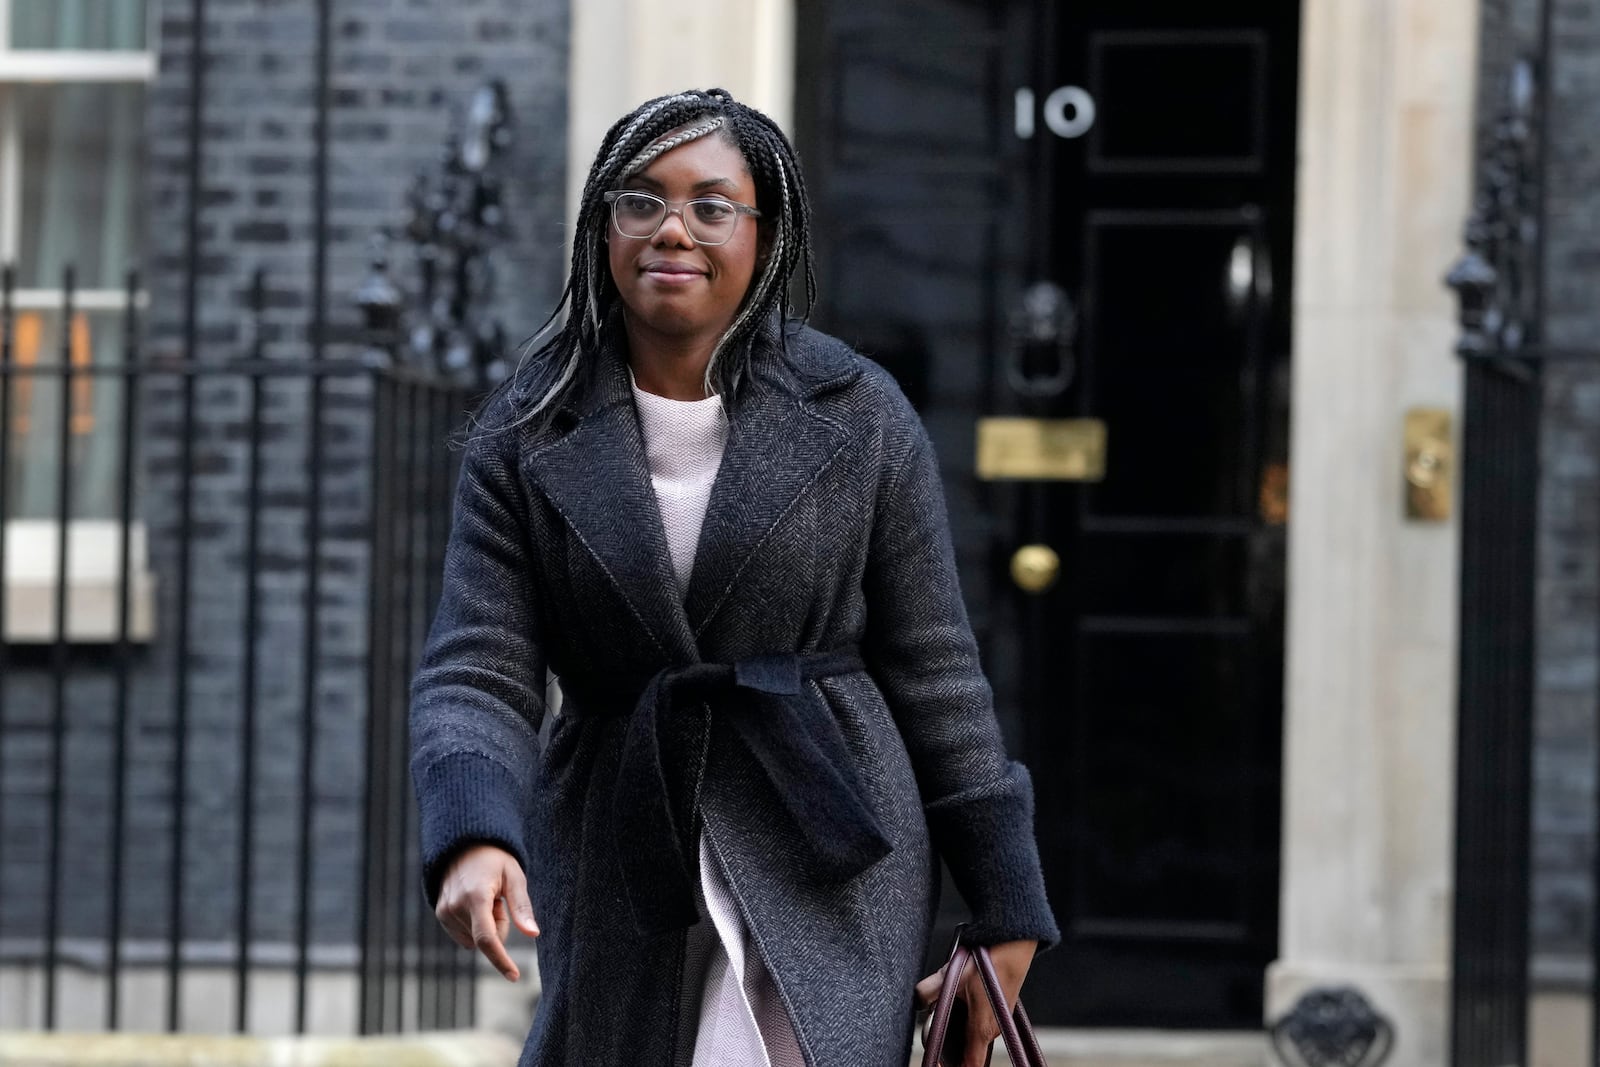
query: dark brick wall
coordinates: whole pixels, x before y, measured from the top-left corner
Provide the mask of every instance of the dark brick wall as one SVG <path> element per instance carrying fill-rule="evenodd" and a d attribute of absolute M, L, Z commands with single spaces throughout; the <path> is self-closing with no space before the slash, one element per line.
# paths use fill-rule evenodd
<path fill-rule="evenodd" d="M 1597 762 L 1595 720 L 1600 704 L 1596 659 L 1600 659 L 1600 359 L 1551 364 L 1545 382 L 1538 583 L 1538 649 L 1535 781 L 1533 920 L 1534 950 L 1546 972 L 1571 971 L 1563 963 L 1587 958 L 1591 917 Z M 1591 0 L 1551 0 L 1551 50 L 1546 119 L 1548 132 L 1545 335 L 1553 346 L 1600 350 L 1600 158 L 1600 7 Z"/>
<path fill-rule="evenodd" d="M 311 352 L 316 5 L 285 0 L 210 0 L 207 9 L 198 345 L 183 350 L 191 14 L 184 0 L 165 0 L 159 11 L 160 72 L 148 99 L 147 360 L 160 365 L 187 358 L 218 364 L 246 355 L 258 338 L 269 360 L 304 360 Z M 326 360 L 356 359 L 354 292 L 367 272 L 367 238 L 379 225 L 401 221 L 403 193 L 415 172 L 437 163 L 453 114 L 484 79 L 497 76 L 509 86 L 516 138 L 507 167 L 506 200 L 515 236 L 499 258 L 499 312 L 513 338 L 532 333 L 554 303 L 562 279 L 568 10 L 563 0 L 335 0 L 333 17 Z M 333 380 L 326 388 L 322 448 L 308 454 L 306 381 L 289 379 L 266 384 L 258 658 L 256 760 L 257 860 L 250 933 L 261 940 L 284 941 L 294 930 L 299 801 L 306 791 L 298 776 L 307 569 L 308 464 L 323 473 L 314 826 L 314 938 L 320 943 L 349 943 L 355 936 L 364 755 L 370 387 L 363 379 Z M 189 655 L 181 679 L 189 694 L 186 935 L 206 940 L 233 936 L 237 883 L 243 630 L 247 383 L 237 376 L 198 385 L 194 428 L 181 423 L 177 378 L 155 380 L 142 394 L 140 508 L 151 533 L 151 567 L 159 579 L 158 641 L 138 657 L 133 688 L 125 920 L 129 937 L 165 935 L 174 751 L 179 481 L 182 439 L 187 433 L 195 459 Z M 68 693 L 62 916 L 64 933 L 93 936 L 105 931 L 113 711 L 109 661 L 102 653 L 77 652 Z M 4 743 L 0 935 L 32 935 L 41 927 L 50 699 L 41 662 L 10 677 Z M 250 276 L 259 267 L 268 273 L 268 305 L 257 337 L 245 302 Z"/>

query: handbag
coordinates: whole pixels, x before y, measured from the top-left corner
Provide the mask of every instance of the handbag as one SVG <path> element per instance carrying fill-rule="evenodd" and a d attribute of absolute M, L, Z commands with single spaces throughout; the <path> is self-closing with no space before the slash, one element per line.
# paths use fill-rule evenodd
<path fill-rule="evenodd" d="M 1004 994 L 987 947 L 963 944 L 959 929 L 931 1017 L 923 1036 L 924 1052 L 922 1067 L 957 1067 L 965 1048 L 966 1009 L 959 997 L 961 981 L 969 963 L 977 967 L 992 1011 L 1000 1026 L 1001 1036 L 1014 1067 L 1047 1067 L 1046 1061 L 1020 999 L 1013 1012 L 1006 1012 Z M 986 1064 L 992 1060 L 993 1047 L 991 1043 Z"/>

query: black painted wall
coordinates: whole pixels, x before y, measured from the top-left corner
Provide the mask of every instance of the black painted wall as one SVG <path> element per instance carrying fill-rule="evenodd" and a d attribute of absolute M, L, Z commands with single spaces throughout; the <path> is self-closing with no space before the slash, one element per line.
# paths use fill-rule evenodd
<path fill-rule="evenodd" d="M 1534 983 L 1562 987 L 1586 980 L 1589 963 L 1597 792 L 1596 718 L 1600 711 L 1600 307 L 1593 298 L 1600 282 L 1600 160 L 1594 134 L 1600 127 L 1600 6 L 1592 0 L 1485 0 L 1481 7 L 1478 107 L 1480 140 L 1503 107 L 1507 72 L 1517 57 L 1537 57 L 1543 4 L 1549 3 L 1549 48 L 1542 84 L 1547 151 L 1543 180 L 1545 203 L 1545 305 L 1542 329 L 1549 346 L 1593 351 L 1596 359 L 1552 361 L 1545 367 L 1538 544 L 1531 924 Z"/>
<path fill-rule="evenodd" d="M 1596 718 L 1600 705 L 1600 380 L 1600 159 L 1600 5 L 1592 0 L 1546 0 L 1551 6 L 1549 71 L 1546 80 L 1546 126 L 1549 137 L 1546 172 L 1545 335 L 1551 346 L 1588 349 L 1594 358 L 1553 362 L 1546 370 L 1539 550 L 1532 931 L 1536 979 L 1564 981 L 1580 976 L 1589 955 L 1596 809 Z M 1521 26 L 1531 21 L 1532 4 L 1520 2 L 1515 14 Z"/>

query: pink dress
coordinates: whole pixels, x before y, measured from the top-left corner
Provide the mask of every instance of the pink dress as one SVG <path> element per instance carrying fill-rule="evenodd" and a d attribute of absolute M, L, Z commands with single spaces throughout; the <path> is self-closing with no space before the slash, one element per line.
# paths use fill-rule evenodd
<path fill-rule="evenodd" d="M 747 930 L 709 839 L 703 834 L 698 842 L 701 883 L 706 913 L 717 934 L 706 967 L 692 1067 L 806 1067 L 799 1045 L 773 979 L 758 954 L 749 948 Z M 719 396 L 699 401 L 678 401 L 645 392 L 634 385 L 633 392 L 651 475 L 680 593 L 686 590 L 712 486 L 727 439 L 727 419 Z"/>

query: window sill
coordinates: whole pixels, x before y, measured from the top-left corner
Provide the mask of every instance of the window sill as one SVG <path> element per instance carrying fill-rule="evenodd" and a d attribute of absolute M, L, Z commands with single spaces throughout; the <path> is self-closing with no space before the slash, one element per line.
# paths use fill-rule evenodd
<path fill-rule="evenodd" d="M 157 71 L 156 55 L 149 51 L 40 49 L 12 49 L 0 54 L 0 82 L 121 82 L 136 83 L 153 82 Z"/>
<path fill-rule="evenodd" d="M 108 644 L 118 639 L 121 586 L 121 522 L 114 520 L 72 520 L 68 523 L 66 641 L 76 644 Z M 12 519 L 5 523 L 5 641 L 15 644 L 49 644 L 57 641 L 58 551 L 59 529 L 57 521 Z M 146 644 L 154 638 L 156 578 L 148 571 L 148 537 L 143 522 L 130 523 L 129 558 L 130 569 L 127 640 Z"/>

